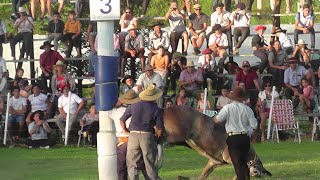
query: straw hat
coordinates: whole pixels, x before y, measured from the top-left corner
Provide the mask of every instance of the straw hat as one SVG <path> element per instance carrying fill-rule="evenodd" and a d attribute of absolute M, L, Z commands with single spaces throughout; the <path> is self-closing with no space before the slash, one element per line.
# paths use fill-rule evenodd
<path fill-rule="evenodd" d="M 23 13 L 27 12 L 25 8 L 23 7 L 19 7 L 18 11 L 19 13 Z"/>
<path fill-rule="evenodd" d="M 158 88 L 154 85 L 151 85 L 149 86 L 143 91 L 139 94 L 140 99 L 144 101 L 154 101 L 158 99 L 162 96 L 163 92 L 162 90 Z"/>
<path fill-rule="evenodd" d="M 173 59 L 181 57 L 185 57 L 187 56 L 183 55 L 179 52 L 175 52 L 174 54 L 173 52 L 172 59 Z"/>
<path fill-rule="evenodd" d="M 66 66 L 62 60 L 58 60 L 54 66 L 55 69 L 57 66 L 62 66 L 66 67 Z"/>
<path fill-rule="evenodd" d="M 126 83 L 126 80 L 130 78 L 133 79 L 131 75 L 125 75 L 123 79 L 121 81 L 122 83 Z"/>
<path fill-rule="evenodd" d="M 304 43 L 306 42 L 302 39 L 299 39 L 298 41 L 298 45 L 307 45 L 307 43 Z"/>
<path fill-rule="evenodd" d="M 194 63 L 192 62 L 194 61 L 187 61 L 186 67 L 195 67 Z"/>
<path fill-rule="evenodd" d="M 137 28 L 135 25 L 131 24 L 127 27 L 127 31 L 138 29 Z"/>
<path fill-rule="evenodd" d="M 52 45 L 49 41 L 45 41 L 43 44 L 43 45 L 40 46 L 40 49 L 43 49 L 47 46 L 54 47 L 54 45 Z"/>
<path fill-rule="evenodd" d="M 194 9 L 201 8 L 201 5 L 199 4 L 195 4 L 193 7 Z"/>
<path fill-rule="evenodd" d="M 240 87 L 236 87 L 233 92 L 231 92 L 226 96 L 230 99 L 235 101 L 242 102 L 248 99 L 249 97 L 248 93 L 242 88 Z"/>
<path fill-rule="evenodd" d="M 123 104 L 132 104 L 140 101 L 140 99 L 137 94 L 133 89 L 128 90 L 125 94 L 124 94 L 117 99 Z"/>
<path fill-rule="evenodd" d="M 148 63 L 145 67 L 144 72 L 155 69 L 154 67 L 153 67 L 149 64 Z"/>

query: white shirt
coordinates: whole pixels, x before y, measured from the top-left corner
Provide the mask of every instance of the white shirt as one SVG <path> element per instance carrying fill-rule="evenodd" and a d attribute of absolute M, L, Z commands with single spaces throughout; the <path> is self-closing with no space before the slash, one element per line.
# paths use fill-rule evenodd
<path fill-rule="evenodd" d="M 223 27 L 229 25 L 230 21 L 232 20 L 231 15 L 231 13 L 227 11 L 224 11 L 220 14 L 219 15 L 217 11 L 216 11 L 211 14 L 211 26 L 214 26 L 215 24 L 219 24 Z"/>
<path fill-rule="evenodd" d="M 279 42 L 280 40 L 281 47 L 285 48 L 292 47 L 292 45 L 290 37 L 286 34 L 282 32 L 281 31 L 279 38 Z"/>
<path fill-rule="evenodd" d="M 10 99 L 9 107 L 10 106 L 14 108 L 12 109 L 18 110 L 22 110 L 24 105 L 25 107 L 27 104 L 26 98 L 19 96 L 19 97 L 17 100 L 13 95 Z"/>
<path fill-rule="evenodd" d="M 211 34 L 209 38 L 209 42 L 208 45 L 210 46 L 214 43 L 215 43 L 219 46 L 228 46 L 228 40 L 226 34 L 222 33 L 220 35 L 216 35 L 214 32 L 213 34 Z"/>
<path fill-rule="evenodd" d="M 0 35 L 2 35 L 8 32 L 7 31 L 6 25 L 4 20 L 2 18 L 0 25 Z"/>
<path fill-rule="evenodd" d="M 42 124 L 41 127 L 40 125 L 34 134 L 31 134 L 31 139 L 33 140 L 48 139 L 47 133 L 46 132 L 43 126 Z M 33 122 L 30 123 L 28 127 L 28 132 L 30 133 L 33 128 L 34 128 L 35 124 L 34 120 Z M 48 122 L 44 122 L 42 123 L 46 123 Z"/>
<path fill-rule="evenodd" d="M 240 102 L 234 101 L 230 104 L 228 104 L 224 106 L 216 117 L 216 119 L 220 122 L 227 120 L 225 126 L 227 134 L 228 133 L 232 132 L 235 133 L 244 132 L 248 132 L 248 126 L 249 126 L 254 129 L 258 128 L 257 127 L 257 121 L 251 108 L 244 104 Z"/>
<path fill-rule="evenodd" d="M 3 76 L 4 75 L 2 74 L 7 72 L 6 62 L 4 58 L 2 57 L 0 57 L 0 80 Z"/>
<path fill-rule="evenodd" d="M 126 109 L 126 107 L 120 107 L 118 108 L 113 108 L 109 113 L 109 118 L 113 120 L 114 122 L 115 127 L 116 131 L 116 136 L 119 137 L 128 137 L 128 135 L 124 134 L 124 132 L 120 124 L 120 119 L 124 113 Z M 126 123 L 126 127 L 129 127 L 131 121 L 131 117 L 124 123 Z"/>
<path fill-rule="evenodd" d="M 31 106 L 31 112 L 34 112 L 38 110 L 42 110 L 43 111 L 47 110 L 47 105 L 45 101 L 46 101 L 47 97 L 45 94 L 41 93 L 37 96 L 33 96 L 35 95 L 33 94 L 28 97 L 29 102 L 30 100 Z"/>
<path fill-rule="evenodd" d="M 297 21 L 297 20 L 301 22 L 302 23 L 298 23 L 299 28 L 300 27 L 304 27 L 302 25 L 306 26 L 307 28 L 312 20 L 313 21 L 314 21 L 314 17 L 311 13 L 311 12 L 310 10 L 308 14 L 305 18 L 303 15 L 303 11 L 299 12 L 296 14 L 295 20 Z"/>
<path fill-rule="evenodd" d="M 32 32 L 33 26 L 33 19 L 31 17 L 27 17 L 27 19 L 22 22 L 18 27 L 18 33 L 25 32 Z M 19 23 L 21 20 L 20 18 L 15 21 L 15 25 Z"/>
<path fill-rule="evenodd" d="M 258 95 L 258 96 L 261 100 L 262 101 L 266 101 L 266 108 L 270 108 L 271 106 L 271 99 L 267 98 L 265 91 L 265 90 L 261 91 L 260 91 Z M 279 93 L 276 91 L 275 90 L 274 97 L 274 98 L 278 98 L 279 97 Z M 272 96 L 272 92 L 270 95 Z"/>
<path fill-rule="evenodd" d="M 142 89 L 144 89 L 150 85 L 154 84 L 157 85 L 155 86 L 159 88 L 165 85 L 164 84 L 162 77 L 161 76 L 161 75 L 155 72 L 153 72 L 153 74 L 151 78 L 150 78 L 145 74 L 147 73 L 142 73 L 139 77 L 136 84 L 142 86 Z"/>
<path fill-rule="evenodd" d="M 246 14 L 248 18 L 248 21 L 247 18 L 243 15 L 237 15 L 238 18 L 234 18 L 235 10 L 233 13 L 232 11 L 231 18 L 232 19 L 234 23 L 234 27 L 250 27 L 251 19 L 251 17 L 249 13 L 246 13 Z"/>
<path fill-rule="evenodd" d="M 168 32 L 161 30 L 161 34 L 162 33 L 160 37 L 157 37 L 155 32 L 154 31 L 149 34 L 149 48 L 157 49 L 157 46 L 158 48 L 161 44 L 166 50 L 168 50 L 170 45 L 170 41 L 169 37 Z"/>
<path fill-rule="evenodd" d="M 203 55 L 199 57 L 198 62 L 201 66 L 202 68 L 206 68 L 207 65 L 205 65 L 205 55 Z M 211 59 L 210 62 L 211 69 L 207 69 L 210 71 L 214 70 L 215 66 L 216 68 L 216 63 L 214 59 Z"/>
<path fill-rule="evenodd" d="M 134 17 L 132 20 L 124 20 L 124 24 L 126 24 L 126 28 L 121 28 L 121 31 L 124 32 L 128 32 L 128 26 L 130 25 L 134 25 L 134 22 L 137 21 L 137 18 Z M 122 19 L 120 19 L 119 23 L 121 26 Z"/>
<path fill-rule="evenodd" d="M 176 14 L 172 11 L 169 16 L 170 30 L 174 32 L 181 32 L 186 31 L 186 28 L 183 17 L 179 14 Z"/>
<path fill-rule="evenodd" d="M 70 113 L 72 114 L 75 113 L 78 107 L 78 104 L 82 102 L 82 99 L 77 95 L 73 93 L 71 93 L 70 109 Z M 67 113 L 69 112 L 69 106 L 68 97 L 67 97 L 64 95 L 63 95 L 59 97 L 58 102 L 58 106 L 59 108 L 63 108 L 64 112 Z"/>

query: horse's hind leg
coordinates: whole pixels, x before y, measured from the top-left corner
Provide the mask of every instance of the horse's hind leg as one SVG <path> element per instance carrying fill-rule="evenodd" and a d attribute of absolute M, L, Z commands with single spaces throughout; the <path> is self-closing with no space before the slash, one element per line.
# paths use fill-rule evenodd
<path fill-rule="evenodd" d="M 212 160 L 209 160 L 207 164 L 204 169 L 203 169 L 201 174 L 198 178 L 198 180 L 202 180 L 207 178 L 217 166 L 222 165 L 221 162 Z"/>

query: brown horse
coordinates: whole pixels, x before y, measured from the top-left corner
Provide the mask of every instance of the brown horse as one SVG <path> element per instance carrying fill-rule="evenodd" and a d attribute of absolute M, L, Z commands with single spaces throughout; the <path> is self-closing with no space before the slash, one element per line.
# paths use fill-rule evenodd
<path fill-rule="evenodd" d="M 198 178 L 199 179 L 203 179 L 207 178 L 214 169 L 218 166 L 227 164 L 232 163 L 229 155 L 227 145 L 226 146 L 227 132 L 226 134 L 224 123 L 215 124 L 212 118 L 201 113 L 188 106 L 176 106 L 164 110 L 164 121 L 166 133 L 166 141 L 170 144 L 177 144 L 185 142 L 192 148 L 202 155 L 209 159 L 207 164 Z M 266 170 L 263 166 L 259 158 L 254 150 L 252 146 L 251 146 L 247 161 L 250 172 L 252 176 L 261 176 L 265 174 L 271 176 L 271 173 Z"/>

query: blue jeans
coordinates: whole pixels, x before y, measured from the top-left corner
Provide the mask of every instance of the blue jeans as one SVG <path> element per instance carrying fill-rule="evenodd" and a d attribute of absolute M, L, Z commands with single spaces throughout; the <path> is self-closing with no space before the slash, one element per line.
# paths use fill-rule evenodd
<path fill-rule="evenodd" d="M 89 61 L 88 69 L 88 73 L 93 74 L 94 74 L 95 70 L 95 63 L 97 59 L 98 58 L 97 53 L 96 51 L 91 51 L 88 57 Z"/>
<path fill-rule="evenodd" d="M 12 123 L 13 122 L 24 122 L 25 120 L 25 116 L 23 115 L 10 115 L 8 118 L 8 122 Z"/>

